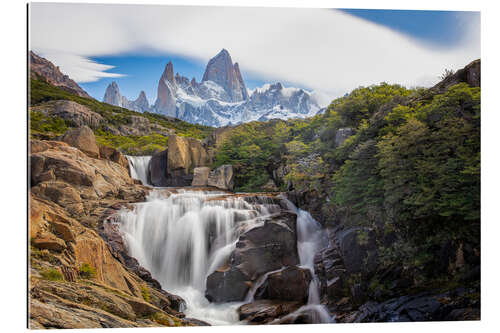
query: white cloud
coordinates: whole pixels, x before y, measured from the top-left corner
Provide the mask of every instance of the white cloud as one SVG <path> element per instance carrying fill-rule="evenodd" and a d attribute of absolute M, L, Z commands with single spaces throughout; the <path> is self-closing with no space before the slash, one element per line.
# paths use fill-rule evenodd
<path fill-rule="evenodd" d="M 80 4 L 55 4 L 31 3 L 31 48 L 45 55 L 76 80 L 81 82 L 116 75 L 104 72 L 110 67 L 88 61 L 88 57 L 120 54 L 147 50 L 186 56 L 206 62 L 223 48 L 228 49 L 234 61 L 239 62 L 242 72 L 273 81 L 295 82 L 333 96 L 338 96 L 360 85 L 368 85 L 383 81 L 411 86 L 433 84 L 445 68 L 460 68 L 472 60 L 480 57 L 479 15 L 473 20 L 462 22 L 466 27 L 462 43 L 452 48 L 431 47 L 385 27 L 333 10 L 317 9 L 165 6 Z"/>

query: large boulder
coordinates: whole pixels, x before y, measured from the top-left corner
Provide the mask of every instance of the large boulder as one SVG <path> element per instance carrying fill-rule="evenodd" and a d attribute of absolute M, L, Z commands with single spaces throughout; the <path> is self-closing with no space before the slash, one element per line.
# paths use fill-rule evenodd
<path fill-rule="evenodd" d="M 104 120 L 102 116 L 95 112 L 91 110 L 87 107 L 73 101 L 65 100 L 60 100 L 55 102 L 54 103 L 54 109 L 49 113 L 53 116 L 58 116 L 63 119 L 73 124 L 77 127 L 86 126 L 93 128 L 97 128 Z"/>
<path fill-rule="evenodd" d="M 114 148 L 106 146 L 99 146 L 99 154 L 101 159 L 106 159 L 112 161 L 121 165 L 125 168 L 128 169 L 128 161 L 126 157 L 120 152 Z"/>
<path fill-rule="evenodd" d="M 99 158 L 99 148 L 96 143 L 95 137 L 93 131 L 87 126 L 83 126 L 76 128 L 70 129 L 62 136 L 62 141 L 68 143 L 69 145 L 77 148 L 89 156 L 95 158 Z"/>
<path fill-rule="evenodd" d="M 198 167 L 194 169 L 194 174 L 192 184 L 192 186 L 207 186 L 208 184 L 208 180 L 210 171 L 210 167 Z"/>
<path fill-rule="evenodd" d="M 310 270 L 294 266 L 289 266 L 280 271 L 268 275 L 264 283 L 260 286 L 255 295 L 255 299 L 266 299 L 288 301 L 297 301 L 303 303 L 307 301 L 309 294 L 309 287 L 312 277 Z"/>
<path fill-rule="evenodd" d="M 240 235 L 234 251 L 230 254 L 229 262 L 215 272 L 208 276 L 206 294 L 208 299 L 215 302 L 240 301 L 244 299 L 247 292 L 260 276 L 268 272 L 277 270 L 284 266 L 293 266 L 299 264 L 297 248 L 296 219 L 296 214 L 289 212 L 282 212 L 273 216 L 265 217 L 262 225 L 254 227 Z M 236 293 L 233 289 L 238 289 Z"/>
<path fill-rule="evenodd" d="M 212 186 L 224 190 L 233 190 L 234 186 L 234 176 L 233 169 L 232 165 L 222 165 L 217 168 L 209 173 L 207 182 L 208 186 Z"/>
<path fill-rule="evenodd" d="M 149 169 L 151 184 L 155 186 L 167 186 L 168 183 L 167 178 L 167 161 L 168 149 L 160 152 L 155 153 L 151 158 L 149 166 Z"/>
<path fill-rule="evenodd" d="M 336 233 L 336 236 L 340 253 L 342 257 L 345 268 L 349 274 L 363 273 L 367 274 L 376 271 L 378 255 L 375 233 L 371 230 L 366 228 L 350 228 Z"/>
<path fill-rule="evenodd" d="M 205 149 L 202 145 L 200 141 L 193 138 L 182 137 L 174 135 L 170 135 L 168 141 L 167 166 L 167 177 L 170 186 L 190 186 L 193 178 L 193 168 L 210 165 L 210 161 L 209 157 Z"/>

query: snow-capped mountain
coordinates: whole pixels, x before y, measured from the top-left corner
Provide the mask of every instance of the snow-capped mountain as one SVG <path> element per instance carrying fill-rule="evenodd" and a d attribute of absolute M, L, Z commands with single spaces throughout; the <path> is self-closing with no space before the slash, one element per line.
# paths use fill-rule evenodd
<path fill-rule="evenodd" d="M 189 79 L 177 73 L 174 77 L 174 69 L 171 61 L 167 64 L 158 84 L 157 99 L 151 109 L 155 112 L 194 123 L 218 127 L 233 124 L 257 120 L 263 121 L 276 118 L 284 119 L 309 117 L 318 113 L 321 109 L 315 95 L 300 88 L 284 87 L 281 83 L 267 84 L 250 92 L 246 87 L 237 62 L 233 64 L 229 51 L 223 49 L 212 59 L 208 63 L 201 82 L 196 82 L 195 78 Z M 137 101 L 129 102 L 120 94 L 116 83 L 112 83 L 107 89 L 104 102 L 125 107 L 126 103 L 133 103 L 129 106 L 137 111 Z"/>
<path fill-rule="evenodd" d="M 138 97 L 135 101 L 129 101 L 126 97 L 121 95 L 119 88 L 116 82 L 114 80 L 107 88 L 103 100 L 103 102 L 136 111 L 141 112 L 150 111 L 152 110 L 147 99 L 144 91 L 141 91 Z"/>

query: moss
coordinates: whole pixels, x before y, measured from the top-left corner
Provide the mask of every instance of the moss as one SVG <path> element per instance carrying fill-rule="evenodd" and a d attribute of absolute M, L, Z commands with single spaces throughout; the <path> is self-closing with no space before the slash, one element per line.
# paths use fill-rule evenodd
<path fill-rule="evenodd" d="M 160 312 L 157 312 L 152 315 L 150 319 L 161 325 L 166 326 L 172 327 L 173 326 L 184 326 L 181 321 L 177 318 Z"/>
<path fill-rule="evenodd" d="M 53 268 L 49 268 L 40 272 L 40 274 L 42 277 L 44 279 L 52 281 L 58 281 L 63 280 L 63 276 L 57 269 Z"/>
<path fill-rule="evenodd" d="M 79 276 L 84 279 L 90 279 L 95 278 L 96 274 L 96 272 L 95 268 L 91 265 L 87 263 L 84 263 L 80 266 L 79 271 Z"/>
<path fill-rule="evenodd" d="M 151 297 L 148 289 L 146 286 L 141 286 L 141 293 L 143 298 L 146 302 L 150 302 L 151 301 Z"/>

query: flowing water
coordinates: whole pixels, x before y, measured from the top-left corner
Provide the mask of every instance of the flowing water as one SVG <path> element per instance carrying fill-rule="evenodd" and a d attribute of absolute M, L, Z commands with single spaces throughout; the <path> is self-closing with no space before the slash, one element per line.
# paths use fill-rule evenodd
<path fill-rule="evenodd" d="M 148 179 L 148 175 L 149 163 L 151 159 L 151 156 L 130 156 L 126 155 L 127 161 L 128 159 L 130 169 L 131 177 L 135 179 L 141 180 L 143 185 L 149 185 Z"/>
<path fill-rule="evenodd" d="M 136 204 L 133 210 L 124 210 L 120 212 L 121 230 L 130 255 L 136 258 L 168 292 L 181 296 L 186 302 L 187 308 L 184 312 L 189 317 L 203 320 L 213 325 L 235 324 L 239 322 L 236 310 L 239 306 L 252 300 L 255 292 L 270 272 L 256 281 L 245 302 L 238 302 L 218 304 L 210 303 L 205 297 L 206 278 L 227 261 L 236 244 L 240 234 L 263 223 L 261 217 L 278 212 L 281 208 L 266 197 L 260 197 L 254 201 L 237 196 L 221 198 L 227 193 L 212 191 L 208 192 L 189 190 L 170 194 L 162 190 L 152 189 L 145 202 Z M 289 208 L 297 213 L 298 249 L 301 267 L 310 269 L 314 274 L 313 261 L 315 252 L 323 246 L 321 227 L 307 212 L 297 209 L 288 201 Z M 324 323 L 330 318 L 325 319 L 323 307 L 319 305 L 318 291 L 315 279 L 311 282 L 308 305 L 298 311 L 313 309 L 313 313 L 320 313 L 315 321 Z M 145 178 L 149 157 L 127 157 L 131 165 L 132 177 Z"/>

